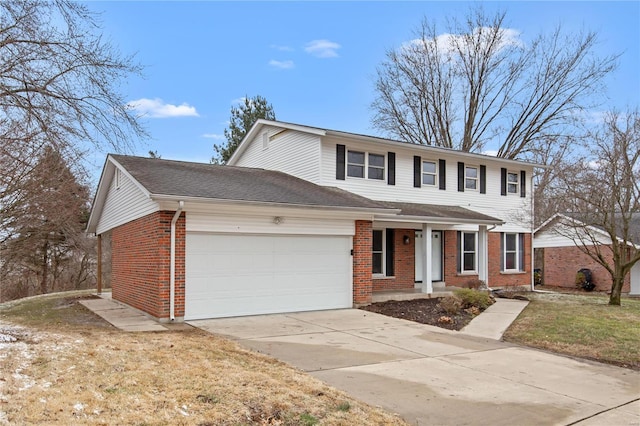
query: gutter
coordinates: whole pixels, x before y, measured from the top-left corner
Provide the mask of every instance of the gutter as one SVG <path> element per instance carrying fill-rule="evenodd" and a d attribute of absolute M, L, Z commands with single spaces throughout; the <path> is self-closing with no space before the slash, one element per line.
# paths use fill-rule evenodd
<path fill-rule="evenodd" d="M 170 321 L 175 321 L 175 274 L 176 266 L 175 268 L 176 258 L 176 224 L 178 219 L 182 212 L 184 205 L 184 201 L 179 201 L 179 205 L 173 217 L 171 222 L 170 239 Z"/>

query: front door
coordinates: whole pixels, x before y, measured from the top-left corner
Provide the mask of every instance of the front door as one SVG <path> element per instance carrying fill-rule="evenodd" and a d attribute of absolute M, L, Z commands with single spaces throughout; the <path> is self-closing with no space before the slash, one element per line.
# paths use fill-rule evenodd
<path fill-rule="evenodd" d="M 432 282 L 437 282 L 442 281 L 442 231 L 432 231 L 431 247 L 432 251 Z M 415 282 L 422 282 L 423 278 L 422 272 L 424 257 L 422 246 L 423 244 L 423 236 L 422 231 L 415 231 Z"/>

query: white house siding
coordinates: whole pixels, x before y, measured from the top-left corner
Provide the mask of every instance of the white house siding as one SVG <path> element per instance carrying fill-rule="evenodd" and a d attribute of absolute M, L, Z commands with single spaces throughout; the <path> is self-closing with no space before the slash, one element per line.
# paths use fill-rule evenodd
<path fill-rule="evenodd" d="M 282 223 L 276 224 L 273 215 L 263 216 L 235 216 L 188 212 L 186 216 L 186 232 L 195 232 L 233 233 L 246 234 L 271 234 L 304 235 L 335 235 L 352 236 L 355 232 L 354 220 L 332 219 L 317 219 L 292 217 L 284 215 L 280 217 Z"/>
<path fill-rule="evenodd" d="M 109 189 L 106 197 L 105 204 L 96 229 L 96 233 L 100 234 L 118 226 L 147 215 L 159 210 L 159 205 L 150 199 L 122 172 L 120 179 L 120 185 L 117 189 L 114 177 L 109 184 Z"/>
<path fill-rule="evenodd" d="M 321 148 L 319 136 L 292 130 L 288 130 L 271 126 L 265 126 L 262 131 L 252 140 L 248 144 L 245 150 L 234 166 L 261 168 L 279 171 L 313 182 L 318 182 L 320 178 L 320 168 Z M 266 131 L 268 139 L 266 149 L 264 143 L 263 136 Z"/>
<path fill-rule="evenodd" d="M 454 154 L 421 152 L 409 148 L 358 142 L 333 138 L 324 138 L 322 146 L 322 167 L 320 184 L 326 186 L 335 186 L 375 200 L 459 206 L 501 219 L 508 223 L 495 231 L 512 232 L 530 232 L 531 178 L 533 168 L 524 164 L 506 168 L 517 173 L 524 169 L 527 175 L 526 190 L 527 196 L 523 198 L 516 194 L 504 196 L 500 195 L 501 187 L 500 168 L 505 166 L 488 158 L 459 157 Z M 388 185 L 386 180 L 382 181 L 348 177 L 344 180 L 336 180 L 336 144 L 344 144 L 349 149 L 386 155 L 389 151 L 396 153 L 396 185 Z M 441 190 L 436 186 L 423 186 L 417 189 L 413 185 L 413 155 L 420 155 L 423 160 L 435 160 L 444 159 L 446 163 L 446 190 Z M 485 165 L 487 169 L 486 194 L 475 191 L 458 192 L 457 187 L 458 178 L 457 169 L 459 161 L 476 166 Z"/>
<path fill-rule="evenodd" d="M 575 242 L 581 243 L 575 230 L 572 230 L 565 227 L 561 230 L 559 223 L 536 232 L 534 237 L 533 248 L 570 247 L 575 247 L 574 239 L 568 237 L 571 235 L 575 235 Z M 600 244 L 606 245 L 611 243 L 611 239 L 603 235 L 598 235 Z M 586 239 L 584 243 L 588 243 Z"/>

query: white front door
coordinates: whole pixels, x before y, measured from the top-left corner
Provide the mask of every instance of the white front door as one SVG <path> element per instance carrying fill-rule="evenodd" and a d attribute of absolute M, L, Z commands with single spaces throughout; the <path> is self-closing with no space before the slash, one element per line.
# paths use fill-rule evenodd
<path fill-rule="evenodd" d="M 432 282 L 438 282 L 443 280 L 442 273 L 442 231 L 432 231 L 432 242 L 431 240 L 432 248 Z M 422 231 L 415 231 L 415 282 L 422 282 L 423 278 L 422 273 L 424 257 L 422 246 L 422 242 L 423 236 Z"/>

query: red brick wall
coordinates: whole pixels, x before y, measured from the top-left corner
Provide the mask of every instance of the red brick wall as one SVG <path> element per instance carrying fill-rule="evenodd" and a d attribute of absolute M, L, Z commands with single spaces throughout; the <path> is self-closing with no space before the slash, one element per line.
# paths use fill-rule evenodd
<path fill-rule="evenodd" d="M 488 232 L 488 246 L 489 286 L 493 288 L 495 287 L 516 286 L 531 286 L 531 234 L 525 234 L 524 241 L 525 248 L 524 257 L 524 267 L 525 271 L 522 273 L 505 273 L 500 270 L 501 258 L 500 241 L 501 233 L 497 232 Z M 459 274 L 457 268 L 457 231 L 444 231 L 444 279 L 447 286 L 466 287 L 469 281 L 478 279 L 478 275 Z"/>
<path fill-rule="evenodd" d="M 394 234 L 394 278 L 373 279 L 373 291 L 385 291 L 394 290 L 413 289 L 415 285 L 415 231 L 412 229 L 395 229 Z M 403 241 L 405 235 L 410 238 L 409 244 L 405 245 Z"/>
<path fill-rule="evenodd" d="M 170 313 L 170 225 L 175 211 L 159 211 L 112 229 L 112 294 L 113 298 L 143 311 L 157 318 L 168 318 Z M 176 252 L 175 313 L 176 317 L 184 317 L 185 237 L 185 216 L 183 212 L 176 224 Z"/>
<path fill-rule="evenodd" d="M 372 222 L 368 221 L 355 221 L 355 234 L 353 238 L 353 300 L 354 304 L 361 304 L 370 303 L 372 299 Z"/>
<path fill-rule="evenodd" d="M 577 247 L 554 247 L 552 248 L 544 248 L 543 281 L 545 285 L 571 288 L 575 288 L 575 277 L 578 270 L 584 268 L 591 269 L 593 282 L 596 284 L 596 291 L 610 291 L 612 283 L 611 277 L 607 270 L 584 253 Z M 622 290 L 623 294 L 630 292 L 630 274 L 627 274 Z M 605 259 L 611 264 L 613 264 L 611 252 L 608 250 L 603 250 Z"/>

